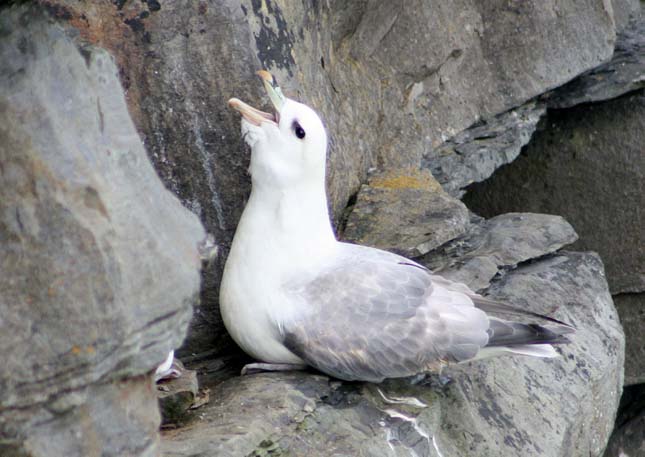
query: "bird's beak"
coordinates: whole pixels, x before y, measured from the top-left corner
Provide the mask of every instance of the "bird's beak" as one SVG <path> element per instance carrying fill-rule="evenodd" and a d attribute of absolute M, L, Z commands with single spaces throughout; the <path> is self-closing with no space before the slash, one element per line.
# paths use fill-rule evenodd
<path fill-rule="evenodd" d="M 240 112 L 245 119 L 252 124 L 258 126 L 263 122 L 271 122 L 275 124 L 279 123 L 279 114 L 285 101 L 285 98 L 281 90 L 270 73 L 264 70 L 257 72 L 258 76 L 263 80 L 264 86 L 270 99 L 276 110 L 275 114 L 264 112 L 250 106 L 237 98 L 232 98 L 228 101 L 228 105 L 234 109 Z"/>

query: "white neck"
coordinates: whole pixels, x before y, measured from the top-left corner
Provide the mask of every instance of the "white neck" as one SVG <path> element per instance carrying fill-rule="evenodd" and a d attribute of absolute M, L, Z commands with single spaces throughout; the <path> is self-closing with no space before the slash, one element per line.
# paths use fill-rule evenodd
<path fill-rule="evenodd" d="M 331 252 L 336 244 L 336 239 L 330 222 L 324 184 L 324 175 L 315 182 L 304 182 L 298 186 L 292 186 L 287 189 L 277 189 L 271 186 L 265 186 L 254 181 L 250 198 L 246 206 L 235 235 L 234 245 L 243 243 L 248 249 L 256 252 L 246 252 L 243 254 L 257 256 L 257 252 L 261 253 L 258 258 L 269 259 L 278 271 L 281 265 L 288 266 L 288 271 L 294 271 L 294 267 L 304 269 L 315 264 Z"/>

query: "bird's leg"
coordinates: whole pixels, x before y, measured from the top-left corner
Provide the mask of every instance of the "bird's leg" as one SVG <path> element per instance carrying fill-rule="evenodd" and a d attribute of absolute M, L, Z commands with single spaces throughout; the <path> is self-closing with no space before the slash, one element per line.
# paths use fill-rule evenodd
<path fill-rule="evenodd" d="M 242 376 L 258 373 L 265 371 L 289 371 L 300 370 L 304 369 L 307 365 L 299 364 L 277 363 L 250 363 L 252 364 L 247 364 L 242 368 L 241 373 Z"/>

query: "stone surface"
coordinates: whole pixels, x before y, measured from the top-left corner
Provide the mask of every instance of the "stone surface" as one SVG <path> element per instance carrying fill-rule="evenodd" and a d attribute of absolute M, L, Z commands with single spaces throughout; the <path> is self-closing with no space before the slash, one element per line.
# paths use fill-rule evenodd
<path fill-rule="evenodd" d="M 420 256 L 465 232 L 469 222 L 468 210 L 462 203 L 445 193 L 429 172 L 420 170 L 403 170 L 371 177 L 369 183 L 361 187 L 343 233 L 343 239 L 360 244 L 376 247 L 398 253 L 408 257 Z"/>
<path fill-rule="evenodd" d="M 162 185 L 151 164 L 129 116 L 115 65 L 107 52 L 90 47 L 78 49 L 52 21 L 44 18 L 38 7 L 15 7 L 0 14 L 0 219 L 0 352 L 4 354 L 0 368 L 0 434 L 3 444 L 34 457 L 49 455 L 84 456 L 154 455 L 157 444 L 158 413 L 150 374 L 184 338 L 200 283 L 200 259 L 197 245 L 206 237 L 200 222 Z"/>
<path fill-rule="evenodd" d="M 466 234 L 452 241 L 418 260 L 434 271 L 452 280 L 464 283 L 476 291 L 488 287 L 493 277 L 502 270 L 513 268 L 523 262 L 555 252 L 561 248 L 576 241 L 577 236 L 571 225 L 561 217 L 542 214 L 522 213 L 507 213 L 488 220 L 477 218 Z"/>
<path fill-rule="evenodd" d="M 187 369 L 183 365 L 178 359 L 173 362 L 174 368 L 178 370 L 180 376 L 175 378 L 162 381 L 157 384 L 157 393 L 162 420 L 162 425 L 171 424 L 175 425 L 180 424 L 185 420 L 187 411 L 193 405 L 198 394 L 199 386 L 196 371 Z"/>
<path fill-rule="evenodd" d="M 641 457 L 645 456 L 645 411 L 638 416 L 616 430 L 613 435 L 604 455 L 606 457 Z"/>
<path fill-rule="evenodd" d="M 568 108 L 578 104 L 608 100 L 638 89 L 645 87 L 645 18 L 641 18 L 632 22 L 629 27 L 618 35 L 614 54 L 610 61 L 593 69 L 565 85 L 548 94 L 543 97 L 550 108 Z"/>
<path fill-rule="evenodd" d="M 641 7 L 640 0 L 612 0 L 612 7 L 614 15 L 614 18 L 617 30 L 621 31 L 628 26 L 631 21 L 640 17 L 641 13 Z"/>
<path fill-rule="evenodd" d="M 370 168 L 418 167 L 422 155 L 482 118 L 487 118 L 515 107 L 610 58 L 615 37 L 615 25 L 609 0 L 583 0 L 576 3 L 483 1 L 400 0 L 389 2 L 347 1 L 242 0 L 147 2 L 86 2 L 79 0 L 39 0 L 39 4 L 78 32 L 80 38 L 104 47 L 115 55 L 133 118 L 164 181 L 202 220 L 221 246 L 223 255 L 205 271 L 201 305 L 197 308 L 183 355 L 218 346 L 223 353 L 229 348 L 217 310 L 218 284 L 228 248 L 249 188 L 248 155 L 239 135 L 239 116 L 226 108 L 226 100 L 233 95 L 255 104 L 267 104 L 253 72 L 264 67 L 276 75 L 286 93 L 312 106 L 321 113 L 331 135 L 328 187 L 334 218 L 338 222 L 350 197 L 358 191 Z"/>
<path fill-rule="evenodd" d="M 605 452 L 604 457 L 641 457 L 645 456 L 645 384 L 629 386 L 625 388 L 621 399 L 618 416 L 616 420 L 616 427 Z"/>
<path fill-rule="evenodd" d="M 520 153 L 522 147 L 528 143 L 540 119 L 546 110 L 543 104 L 530 102 L 520 107 L 499 115 L 487 121 L 483 121 L 474 126 L 463 131 L 423 157 L 422 165 L 429 168 L 432 173 L 450 195 L 460 198 L 465 193 L 463 189 L 474 182 L 480 182 L 491 176 L 496 169 L 515 160 Z"/>
<path fill-rule="evenodd" d="M 485 182 L 472 185 L 464 201 L 471 210 L 486 217 L 513 211 L 523 211 L 560 214 L 570 222 L 580 237 L 574 249 L 597 251 L 604 260 L 612 293 L 637 292 L 645 290 L 645 216 L 642 210 L 645 206 L 645 154 L 642 149 L 645 142 L 645 94 L 643 90 L 611 101 L 550 112 L 545 125 L 549 128 L 536 133 L 531 142 L 516 161 L 501 169 Z"/>
<path fill-rule="evenodd" d="M 380 385 L 337 382 L 316 374 L 302 372 L 263 374 L 231 379 L 213 388 L 210 401 L 186 428 L 164 432 L 162 442 L 163 455 L 170 457 L 201 455 L 307 455 L 311 457 L 335 455 L 458 456 L 598 456 L 602 454 L 613 425 L 622 385 L 623 337 L 602 271 L 602 264 L 595 254 L 565 253 L 512 271 L 492 287 L 492 295 L 539 312 L 548 312 L 575 325 L 578 329 L 571 344 L 561 347 L 562 357 L 550 360 L 539 360 L 523 357 L 507 357 L 470 363 L 445 370 L 455 381 L 442 390 L 422 383 L 413 386 L 406 380 L 389 381 Z"/>
<path fill-rule="evenodd" d="M 613 299 L 619 315 L 621 323 L 625 331 L 626 343 L 625 370 L 625 384 L 629 385 L 641 383 L 645 383 L 645 335 L 643 331 L 645 327 L 645 293 L 635 293 L 633 294 L 622 294 L 614 295 Z"/>

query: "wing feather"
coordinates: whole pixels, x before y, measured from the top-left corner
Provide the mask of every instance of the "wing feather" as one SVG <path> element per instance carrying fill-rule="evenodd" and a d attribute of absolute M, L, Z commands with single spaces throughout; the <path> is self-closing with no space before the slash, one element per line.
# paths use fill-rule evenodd
<path fill-rule="evenodd" d="M 447 289 L 435 283 L 427 270 L 400 256 L 361 246 L 346 244 L 338 260 L 306 283 L 291 285 L 294 295 L 305 302 L 308 312 L 283 326 L 284 344 L 309 364 L 326 373 L 345 380 L 362 380 L 379 382 L 386 378 L 404 377 L 439 368 L 443 364 L 450 361 L 458 362 L 475 357 L 478 351 L 487 344 L 489 323 L 485 313 L 475 307 L 472 300 L 464 292 Z"/>

